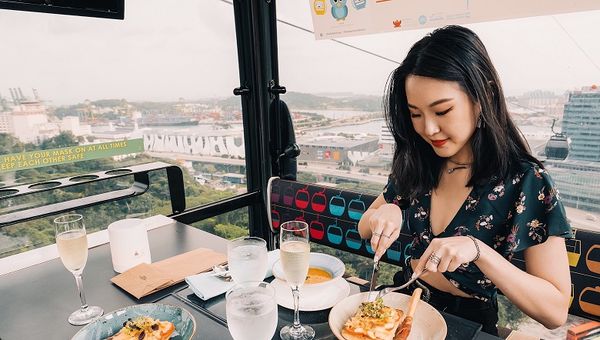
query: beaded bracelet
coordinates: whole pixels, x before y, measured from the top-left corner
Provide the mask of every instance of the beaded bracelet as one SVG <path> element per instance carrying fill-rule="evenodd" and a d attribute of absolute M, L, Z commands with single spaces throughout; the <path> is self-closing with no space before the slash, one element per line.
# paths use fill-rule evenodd
<path fill-rule="evenodd" d="M 478 260 L 480 256 L 480 249 L 477 240 L 471 235 L 465 235 L 469 238 L 474 242 L 476 249 L 477 252 L 475 258 L 470 262 L 474 262 Z"/>

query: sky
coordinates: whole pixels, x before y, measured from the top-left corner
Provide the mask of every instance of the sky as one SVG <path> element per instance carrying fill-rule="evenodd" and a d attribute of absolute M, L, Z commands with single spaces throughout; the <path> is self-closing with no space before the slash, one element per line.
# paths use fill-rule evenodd
<path fill-rule="evenodd" d="M 134 101 L 168 101 L 230 96 L 233 88 L 239 86 L 236 46 L 232 6 L 219 0 L 179 0 L 175 3 L 158 0 L 126 0 L 125 21 L 4 10 L 0 10 L 0 95 L 10 99 L 9 88 L 21 87 L 26 97 L 32 97 L 32 87 L 51 105 L 75 104 L 82 101 L 112 98 Z M 465 25 L 480 35 L 492 58 L 508 95 L 517 95 L 523 92 L 538 89 L 560 92 L 600 83 L 600 48 L 597 25 L 600 20 L 600 11 L 584 12 Z M 388 75 L 398 65 L 327 40 L 315 40 L 314 35 L 280 23 L 278 27 L 280 83 L 290 91 L 311 93 L 350 92 L 358 94 L 382 95 Z M 403 59 L 411 45 L 432 29 L 425 29 L 343 38 L 339 40 L 398 61 Z M 279 0 L 277 4 L 278 18 L 313 31 L 309 2 L 305 0 Z"/>

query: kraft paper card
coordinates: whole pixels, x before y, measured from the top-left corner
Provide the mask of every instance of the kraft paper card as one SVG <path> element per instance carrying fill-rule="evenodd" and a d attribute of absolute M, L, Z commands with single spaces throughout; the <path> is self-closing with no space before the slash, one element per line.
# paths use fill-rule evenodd
<path fill-rule="evenodd" d="M 206 271 L 211 270 L 213 266 L 226 263 L 227 259 L 226 255 L 207 248 L 198 248 L 198 249 L 150 264 L 142 263 L 112 278 L 111 281 L 134 296 L 138 299 L 183 281 L 186 276 L 194 275 Z"/>

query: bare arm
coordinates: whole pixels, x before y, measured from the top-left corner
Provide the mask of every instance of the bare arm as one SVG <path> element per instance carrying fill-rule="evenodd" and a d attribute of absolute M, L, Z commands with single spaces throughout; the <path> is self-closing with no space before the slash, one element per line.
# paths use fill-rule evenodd
<path fill-rule="evenodd" d="M 380 194 L 363 215 L 359 221 L 358 228 L 362 239 L 371 239 L 371 246 L 375 251 L 375 257 L 380 258 L 391 245 L 400 235 L 400 229 L 402 221 L 402 215 L 401 210 L 397 205 L 388 203 L 384 199 L 383 194 Z"/>
<path fill-rule="evenodd" d="M 526 266 L 526 272 L 521 270 L 512 264 L 490 247 L 479 242 L 481 250 L 481 258 L 475 263 L 482 271 L 503 293 L 512 302 L 525 313 L 541 323 L 548 328 L 556 328 L 564 324 L 567 319 L 570 293 L 570 273 L 564 238 L 551 236 L 544 243 L 528 248 L 524 251 Z"/>
<path fill-rule="evenodd" d="M 522 311 L 548 328 L 556 328 L 564 324 L 567 318 L 570 293 L 570 274 L 564 239 L 560 237 L 551 236 L 543 243 L 524 249 L 526 271 L 521 270 L 507 260 L 496 251 L 481 241 L 477 240 L 481 252 L 480 257 L 475 263 L 486 276 Z M 416 274 L 421 272 L 423 267 L 432 272 L 454 271 L 463 263 L 469 262 L 476 256 L 476 250 L 472 240 L 464 236 L 434 239 L 421 257 L 415 269 Z M 438 266 L 431 261 L 428 261 L 429 255 L 435 253 L 441 260 Z"/>

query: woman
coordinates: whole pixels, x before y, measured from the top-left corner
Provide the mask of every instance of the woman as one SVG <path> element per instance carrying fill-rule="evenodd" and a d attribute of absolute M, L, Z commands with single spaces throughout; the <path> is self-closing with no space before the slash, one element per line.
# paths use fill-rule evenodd
<path fill-rule="evenodd" d="M 421 275 L 418 282 L 430 291 L 429 303 L 440 309 L 483 324 L 483 331 L 497 335 L 497 288 L 525 313 L 549 328 L 555 328 L 566 322 L 570 293 L 570 277 L 564 237 L 571 237 L 571 230 L 554 184 L 540 162 L 529 152 L 527 144 L 510 118 L 498 76 L 484 46 L 475 33 L 464 27 L 449 26 L 436 30 L 416 43 L 400 66 L 389 77 L 385 101 L 385 115 L 396 142 L 395 154 L 389 181 L 384 190 L 364 214 L 359 224 L 360 237 L 369 239 L 378 259 L 399 235 L 401 224 L 414 237 L 407 254 L 404 280 L 397 274 L 394 282 L 399 285 L 412 275 Z M 522 251 L 526 264 L 525 272 L 509 262 L 514 253 Z"/>

